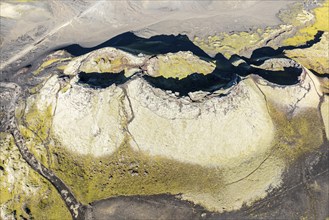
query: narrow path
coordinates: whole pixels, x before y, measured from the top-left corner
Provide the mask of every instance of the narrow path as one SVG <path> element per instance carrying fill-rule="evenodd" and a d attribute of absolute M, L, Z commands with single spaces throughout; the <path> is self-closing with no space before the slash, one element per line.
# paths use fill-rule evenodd
<path fill-rule="evenodd" d="M 23 137 L 18 129 L 17 122 L 15 116 L 15 107 L 21 95 L 21 88 L 17 84 L 11 83 L 10 84 L 0 83 L 0 87 L 4 87 L 9 88 L 14 90 L 13 102 L 11 104 L 7 117 L 8 124 L 7 131 L 13 135 L 15 143 L 19 150 L 23 158 L 31 167 L 31 168 L 37 172 L 49 181 L 56 189 L 59 193 L 65 203 L 71 214 L 73 219 L 85 219 L 85 215 L 88 207 L 80 203 L 75 197 L 67 185 L 50 170 L 37 160 L 35 156 L 30 152 L 25 143 L 24 137 Z"/>

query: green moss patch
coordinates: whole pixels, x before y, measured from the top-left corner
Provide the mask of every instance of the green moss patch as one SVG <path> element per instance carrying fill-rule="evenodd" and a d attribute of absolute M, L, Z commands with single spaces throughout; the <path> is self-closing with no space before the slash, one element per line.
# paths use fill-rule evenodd
<path fill-rule="evenodd" d="M 73 191 L 79 200 L 85 203 L 89 203 L 93 201 L 120 195 L 145 195 L 165 193 L 177 194 L 191 192 L 202 192 L 207 193 L 218 191 L 222 186 L 222 181 L 221 172 L 214 168 L 206 168 L 196 165 L 182 163 L 172 160 L 159 157 L 151 157 L 140 152 L 136 152 L 131 149 L 128 144 L 124 143 L 115 153 L 110 156 L 99 158 L 95 158 L 91 156 L 78 156 L 60 147 L 55 147 L 51 149 L 54 163 L 52 164 L 51 168 Z"/>
<path fill-rule="evenodd" d="M 284 42 L 285 45 L 300 45 L 304 44 L 308 41 L 313 40 L 314 36 L 316 35 L 318 31 L 329 31 L 329 0 L 326 0 L 321 7 L 316 8 L 313 12 L 315 17 L 315 21 L 311 24 L 309 24 L 304 27 L 300 28 L 296 34 L 292 37 L 288 39 L 287 38 Z"/>
<path fill-rule="evenodd" d="M 159 55 L 157 58 L 156 67 L 157 65 L 156 76 L 162 76 L 166 78 L 171 78 L 169 77 L 175 78 L 182 79 L 194 73 L 199 73 L 205 75 L 212 73 L 216 67 L 215 63 L 211 61 L 206 61 L 198 58 L 191 54 L 175 53 L 177 54 L 173 54 Z"/>
<path fill-rule="evenodd" d="M 294 161 L 298 159 L 299 157 L 316 149 L 323 143 L 323 124 L 320 117 L 319 112 L 315 109 L 308 109 L 301 112 L 291 118 L 287 116 L 287 114 L 274 105 L 269 105 L 271 116 L 277 128 L 274 147 L 276 151 L 276 155 L 281 158 L 285 159 L 289 164 Z"/>
<path fill-rule="evenodd" d="M 32 104 L 28 111 L 28 112 L 25 113 L 25 122 L 28 128 L 38 134 L 38 137 L 42 139 L 42 140 L 46 140 L 48 138 L 49 134 L 49 130 L 51 126 L 52 118 L 52 107 L 50 106 L 47 107 L 46 111 L 43 112 L 38 109 L 36 104 Z"/>
<path fill-rule="evenodd" d="M 46 180 L 32 169 L 29 166 L 22 158 L 15 144 L 12 135 L 5 133 L 0 133 L 0 164 L 1 168 L 0 173 L 0 204 L 2 215 L 7 217 L 10 219 L 13 217 L 19 219 L 25 218 L 26 219 L 72 219 L 64 203 L 54 187 Z"/>

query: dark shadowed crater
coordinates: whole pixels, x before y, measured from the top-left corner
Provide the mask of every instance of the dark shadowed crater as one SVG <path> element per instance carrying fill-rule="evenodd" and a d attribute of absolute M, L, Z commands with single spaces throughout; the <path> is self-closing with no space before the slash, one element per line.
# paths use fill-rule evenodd
<path fill-rule="evenodd" d="M 112 47 L 120 49 L 136 55 L 142 53 L 150 55 L 165 54 L 170 52 L 173 53 L 181 51 L 190 51 L 201 59 L 206 60 L 211 60 L 216 61 L 216 68 L 213 73 L 205 76 L 201 74 L 195 73 L 181 80 L 175 79 L 166 79 L 163 77 L 157 77 L 155 78 L 147 76 L 144 77 L 149 83 L 156 87 L 167 90 L 178 92 L 182 95 L 186 95 L 190 92 L 199 91 L 204 91 L 211 92 L 220 89 L 230 87 L 239 81 L 239 76 L 243 77 L 252 74 L 258 75 L 272 83 L 283 85 L 292 85 L 299 82 L 299 77 L 302 72 L 302 68 L 298 67 L 283 67 L 283 70 L 277 71 L 252 67 L 252 65 L 261 65 L 267 60 L 274 58 L 282 58 L 289 59 L 282 53 L 286 49 L 291 49 L 308 47 L 317 42 L 323 34 L 319 31 L 314 40 L 309 42 L 305 45 L 293 48 L 289 47 L 281 47 L 276 50 L 269 47 L 265 47 L 255 50 L 250 58 L 242 57 L 234 54 L 232 57 L 244 60 L 244 63 L 236 67 L 232 65 L 232 61 L 225 58 L 222 54 L 218 53 L 214 58 L 209 57 L 203 50 L 191 42 L 186 35 L 164 35 L 154 36 L 150 38 L 145 38 L 139 37 L 130 32 L 119 35 L 97 46 L 90 48 L 85 48 L 76 44 L 61 48 L 76 56 L 82 55 L 95 50 L 106 47 Z M 90 76 L 80 73 L 80 81 L 95 87 L 106 87 L 118 80 L 118 84 L 124 82 L 124 79 L 117 76 L 109 76 L 112 74 L 107 74 L 103 75 L 95 73 Z"/>
<path fill-rule="evenodd" d="M 77 75 L 79 76 L 79 79 L 78 83 L 84 84 L 88 84 L 90 87 L 95 88 L 105 88 L 111 86 L 112 84 L 119 85 L 125 83 L 130 78 L 125 77 L 123 73 L 124 72 L 118 73 L 100 73 L 94 72 L 96 73 L 89 73 L 81 72 Z"/>
<path fill-rule="evenodd" d="M 230 87 L 238 83 L 239 79 L 235 74 L 229 75 L 225 77 L 219 74 L 214 73 L 205 75 L 194 73 L 180 80 L 179 79 L 171 78 L 158 77 L 144 76 L 144 79 L 154 87 L 159 88 L 163 90 L 170 90 L 174 92 L 179 92 L 180 96 L 186 96 L 190 92 L 202 91 L 209 92 L 213 92 L 220 89 L 225 89 Z"/>

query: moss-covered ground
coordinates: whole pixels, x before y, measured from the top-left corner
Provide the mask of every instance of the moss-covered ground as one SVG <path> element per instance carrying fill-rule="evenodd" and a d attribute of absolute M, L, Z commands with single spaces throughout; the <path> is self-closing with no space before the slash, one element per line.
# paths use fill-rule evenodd
<path fill-rule="evenodd" d="M 314 22 L 303 27 L 299 28 L 298 32 L 292 37 L 287 39 L 284 41 L 284 45 L 295 46 L 302 45 L 306 43 L 308 41 L 313 40 L 314 36 L 316 35 L 318 31 L 329 31 L 329 0 L 326 0 L 321 7 L 316 7 L 313 11 L 315 18 Z"/>
<path fill-rule="evenodd" d="M 178 53 L 176 54 L 168 54 L 165 56 L 160 55 L 157 59 L 157 64 L 158 68 L 156 71 L 158 76 L 162 76 L 166 78 L 171 78 L 169 77 L 181 79 L 186 77 L 191 74 L 195 73 L 199 73 L 205 75 L 212 73 L 216 66 L 214 62 L 209 61 L 205 61 L 191 55 L 183 55 Z"/>
<path fill-rule="evenodd" d="M 205 168 L 198 165 L 185 164 L 172 160 L 159 157 L 151 157 L 140 152 L 136 152 L 131 149 L 127 143 L 123 143 L 121 147 L 111 156 L 96 158 L 89 156 L 75 155 L 59 147 L 53 147 L 52 152 L 54 162 L 51 167 L 59 177 L 65 181 L 72 189 L 78 199 L 85 203 L 89 203 L 93 201 L 115 196 L 124 195 L 148 195 L 164 193 L 168 193 L 175 194 L 191 192 L 211 192 L 222 187 L 221 183 L 222 181 L 220 171 L 214 168 Z"/>
<path fill-rule="evenodd" d="M 147 195 L 164 193 L 198 195 L 218 195 L 225 186 L 226 182 L 223 172 L 219 169 L 184 163 L 167 158 L 153 157 L 144 152 L 134 151 L 129 145 L 130 138 L 128 134 L 117 151 L 110 155 L 96 158 L 91 155 L 81 155 L 77 152 L 71 152 L 50 136 L 51 132 L 51 108 L 42 113 L 32 105 L 25 115 L 26 124 L 29 128 L 20 128 L 28 143 L 29 148 L 43 164 L 47 166 L 70 187 L 80 202 L 87 204 L 93 201 L 121 195 Z M 277 129 L 276 136 L 273 146 L 273 156 L 285 160 L 287 165 L 296 160 L 302 155 L 315 149 L 323 143 L 322 136 L 323 124 L 316 109 L 309 109 L 293 117 L 289 118 L 286 113 L 277 106 L 269 104 L 270 113 Z M 40 138 L 47 139 L 47 151 L 51 158 L 46 159 L 44 153 L 37 150 L 44 145 Z"/>
<path fill-rule="evenodd" d="M 0 133 L 0 218 L 6 219 L 10 219 L 14 218 L 19 219 L 71 219 L 70 214 L 60 196 L 54 187 L 45 179 L 33 170 L 22 158 L 15 144 L 12 136 L 7 133 Z"/>
<path fill-rule="evenodd" d="M 260 28 L 249 31 L 244 31 L 231 34 L 223 32 L 205 38 L 195 37 L 193 40 L 194 43 L 205 51 L 212 54 L 221 53 L 228 58 L 234 54 L 238 54 L 251 48 L 255 49 L 258 47 L 265 46 L 266 42 L 271 41 L 274 36 L 278 36 L 285 31 L 289 32 L 293 26 L 296 30 L 296 33 L 287 35 L 274 45 L 266 45 L 275 47 L 286 46 L 296 46 L 303 45 L 308 41 L 313 40 L 318 31 L 329 31 L 329 0 L 326 0 L 318 7 L 309 12 L 305 11 L 302 2 L 293 3 L 287 10 L 283 10 L 278 14 L 279 18 L 286 24 L 280 26 L 274 27 Z"/>
<path fill-rule="evenodd" d="M 318 111 L 316 108 L 312 108 L 306 109 L 296 115 L 292 117 L 280 109 L 280 107 L 270 103 L 269 106 L 271 116 L 276 127 L 276 135 L 274 144 L 273 148 L 276 156 L 285 160 L 288 165 L 295 161 L 303 155 L 307 153 L 311 152 L 319 147 L 323 142 L 323 136 L 324 126 Z"/>

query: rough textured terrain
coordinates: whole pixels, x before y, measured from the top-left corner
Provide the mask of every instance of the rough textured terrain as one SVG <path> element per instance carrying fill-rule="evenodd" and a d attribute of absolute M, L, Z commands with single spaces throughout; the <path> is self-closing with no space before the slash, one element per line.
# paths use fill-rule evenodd
<path fill-rule="evenodd" d="M 5 219 L 172 219 L 325 219 L 329 217 L 328 179 L 329 125 L 328 30 L 328 1 L 299 3 L 280 1 L 240 1 L 174 2 L 164 1 L 160 3 L 127 1 L 120 4 L 115 1 L 86 1 L 80 2 L 48 1 L 2 1 L 1 6 L 1 27 L 0 138 L 0 218 Z M 97 47 L 86 49 L 75 45 L 40 55 L 50 49 L 70 43 L 93 46 L 128 30 L 145 37 L 164 33 L 189 35 L 157 36 L 147 39 L 128 33 L 120 35 Z M 273 14 L 263 16 L 270 8 Z"/>

